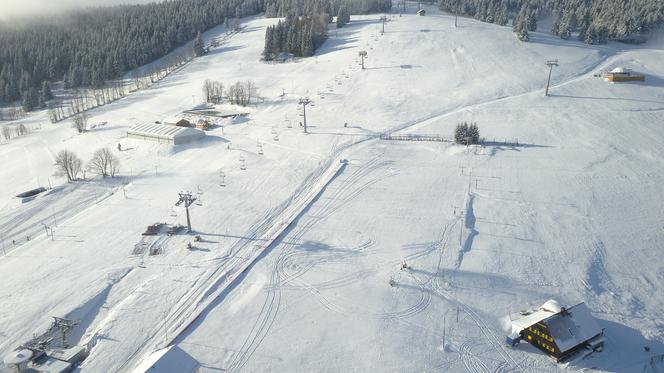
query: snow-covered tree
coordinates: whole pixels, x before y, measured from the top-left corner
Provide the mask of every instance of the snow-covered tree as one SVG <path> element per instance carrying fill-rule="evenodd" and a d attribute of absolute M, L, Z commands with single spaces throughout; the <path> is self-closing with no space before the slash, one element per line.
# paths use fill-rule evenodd
<path fill-rule="evenodd" d="M 200 56 L 204 55 L 206 53 L 205 48 L 204 42 L 202 38 L 202 36 L 200 32 L 199 31 L 193 42 L 193 48 L 195 56 L 199 57 Z"/>

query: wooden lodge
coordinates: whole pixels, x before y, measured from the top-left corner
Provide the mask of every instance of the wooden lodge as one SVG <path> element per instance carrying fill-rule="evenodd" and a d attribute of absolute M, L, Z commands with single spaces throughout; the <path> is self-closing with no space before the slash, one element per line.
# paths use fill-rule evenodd
<path fill-rule="evenodd" d="M 606 80 L 612 82 L 640 81 L 645 81 L 645 76 L 642 74 L 635 73 L 627 68 L 618 67 L 608 72 L 603 72 L 602 77 Z"/>
<path fill-rule="evenodd" d="M 603 343 L 603 331 L 598 325 L 585 304 L 581 303 L 568 308 L 562 307 L 554 300 L 549 300 L 536 311 L 512 322 L 513 335 L 507 338 L 509 344 L 516 346 L 520 340 L 524 340 L 554 358 L 559 362 L 585 349 L 591 352 L 601 350 Z"/>

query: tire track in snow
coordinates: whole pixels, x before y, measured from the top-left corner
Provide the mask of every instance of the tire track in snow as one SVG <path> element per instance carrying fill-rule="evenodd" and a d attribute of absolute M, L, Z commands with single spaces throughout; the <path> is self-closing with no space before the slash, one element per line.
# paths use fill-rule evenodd
<path fill-rule="evenodd" d="M 275 244 L 275 249 L 280 245 L 286 246 L 285 250 L 280 253 L 274 265 L 268 287 L 268 294 L 264 302 L 258 317 L 239 351 L 234 357 L 227 369 L 231 371 L 237 371 L 243 368 L 268 334 L 276 318 L 279 309 L 281 298 L 281 283 L 291 281 L 301 276 L 304 272 L 288 275 L 284 275 L 284 261 L 291 255 L 294 246 L 298 244 L 303 236 L 307 233 L 317 224 L 326 219 L 335 211 L 367 188 L 371 184 L 365 183 L 349 194 L 346 198 L 341 198 L 361 179 L 375 170 L 383 167 L 386 162 L 379 162 L 381 157 L 375 157 L 362 167 L 359 168 L 343 181 L 340 186 L 327 193 L 323 189 L 317 198 L 313 200 L 310 206 L 316 206 L 317 215 L 310 216 L 305 213 L 302 217 L 308 217 L 303 225 L 299 220 L 294 221 L 294 230 L 286 234 Z M 329 309 L 334 310 L 339 308 L 325 298 L 322 303 Z M 299 286 L 304 286 L 310 289 L 310 285 L 302 282 Z M 315 204 L 328 194 L 323 200 L 322 205 Z M 290 237 L 288 243 L 282 242 L 286 237 Z M 320 294 L 319 290 L 313 293 Z"/>

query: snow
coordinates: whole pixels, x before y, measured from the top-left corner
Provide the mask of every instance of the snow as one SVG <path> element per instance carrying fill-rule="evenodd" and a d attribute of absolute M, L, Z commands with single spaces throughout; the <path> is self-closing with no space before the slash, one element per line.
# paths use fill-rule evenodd
<path fill-rule="evenodd" d="M 3 356 L 48 327 L 52 315 L 80 319 L 69 343 L 90 346 L 90 354 L 78 369 L 85 372 L 132 371 L 155 352 L 175 346 L 197 362 L 199 371 L 505 371 L 550 372 L 591 368 L 612 372 L 635 372 L 662 367 L 664 328 L 662 324 L 664 269 L 660 260 L 664 213 L 657 202 L 664 198 L 664 78 L 663 51 L 652 44 L 591 46 L 534 32 L 529 43 L 518 42 L 509 28 L 462 18 L 454 29 L 453 19 L 427 6 L 427 17 L 414 16 L 414 3 L 409 15 L 392 15 L 381 37 L 379 15 L 355 17 L 348 26 L 334 31 L 314 57 L 281 64 L 259 62 L 266 27 L 277 20 L 254 17 L 243 21 L 244 29 L 221 46 L 147 89 L 90 112 L 90 123 L 108 123 L 79 135 L 65 122 L 52 126 L 41 112 L 22 120 L 32 133 L 0 144 L 0 274 L 0 351 Z M 527 343 L 513 350 L 504 344 L 505 314 L 554 298 L 565 304 L 583 300 L 606 333 L 605 351 L 559 366 Z M 226 120 L 200 141 L 176 146 L 125 138 L 130 127 L 174 116 L 200 103 L 202 82 L 207 79 L 255 82 L 265 100 L 249 109 L 246 117 Z M 121 161 L 120 178 L 106 179 L 86 175 L 87 180 L 70 184 L 53 174 L 54 155 L 62 149 L 74 150 L 85 161 L 100 147 L 110 147 Z M 156 222 L 186 224 L 184 208 L 174 206 L 179 192 L 191 190 L 202 202 L 190 208 L 193 234 L 151 236 L 142 242 L 160 248 L 160 255 L 132 254 L 146 227 Z M 450 143 L 379 140 L 380 134 L 451 136 L 458 121 L 478 122 L 486 147 L 464 147 Z M 646 83 L 608 84 L 592 75 L 617 65 L 646 73 Z M 55 188 L 24 205 L 16 205 L 15 194 L 50 183 Z M 307 108 L 308 135 L 302 133 L 297 101 L 306 95 L 315 102 Z M 561 61 L 553 71 L 551 96 L 544 97 L 548 58 Z M 358 51 L 368 51 L 367 70 L 359 69 Z M 208 39 L 224 33 L 219 27 L 205 34 Z M 53 237 L 46 237 L 44 225 L 55 228 Z M 220 187 L 220 171 L 224 173 L 226 187 Z M 399 269 L 404 258 L 410 269 Z"/>
<path fill-rule="evenodd" d="M 556 312 L 551 311 L 547 309 L 539 309 L 539 310 L 521 318 L 516 319 L 511 322 L 512 327 L 512 331 L 517 333 L 525 329 L 556 314 Z"/>
<path fill-rule="evenodd" d="M 144 373 L 148 372 L 157 373 L 182 373 L 195 372 L 198 365 L 197 361 L 195 360 L 185 352 L 176 346 L 171 346 L 155 352 L 152 355 L 132 371 L 135 373 Z"/>
<path fill-rule="evenodd" d="M 25 363 L 30 359 L 33 355 L 32 351 L 27 349 L 20 349 L 22 350 L 13 351 L 8 354 L 4 357 L 3 362 L 7 365 L 17 365 Z"/>
<path fill-rule="evenodd" d="M 558 301 L 554 300 L 555 299 L 550 299 L 541 306 L 540 309 L 548 310 L 555 313 L 561 312 L 562 308 L 563 308 Z"/>
<path fill-rule="evenodd" d="M 551 334 L 561 352 L 567 351 L 582 343 L 587 341 L 601 334 L 602 331 L 591 314 L 589 310 L 583 302 L 569 309 L 569 316 L 558 315 L 551 318 L 547 323 Z"/>

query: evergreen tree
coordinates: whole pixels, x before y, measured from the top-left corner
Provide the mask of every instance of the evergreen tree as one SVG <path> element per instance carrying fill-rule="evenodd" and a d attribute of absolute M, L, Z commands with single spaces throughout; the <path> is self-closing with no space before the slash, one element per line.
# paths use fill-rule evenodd
<path fill-rule="evenodd" d="M 39 93 L 39 107 L 41 108 L 45 108 L 46 104 L 49 100 L 53 99 L 53 95 L 50 88 L 50 84 L 46 81 L 45 80 L 42 84 L 42 88 Z"/>
<path fill-rule="evenodd" d="M 203 40 L 200 32 L 198 32 L 193 42 L 193 46 L 194 54 L 195 56 L 199 57 L 205 54 L 205 49 L 204 42 Z"/>
<path fill-rule="evenodd" d="M 39 94 L 34 87 L 30 87 L 27 91 L 24 92 L 21 104 L 24 111 L 29 112 L 39 107 Z"/>
<path fill-rule="evenodd" d="M 531 11 L 528 15 L 526 19 L 526 23 L 527 31 L 536 31 L 537 29 L 537 15 L 535 11 Z"/>
<path fill-rule="evenodd" d="M 269 61 L 273 59 L 272 52 L 274 48 L 273 43 L 273 36 L 274 30 L 273 26 L 268 26 L 266 31 L 265 38 L 265 44 L 263 52 L 263 59 L 267 61 Z"/>
<path fill-rule="evenodd" d="M 527 19 L 525 19 L 519 23 L 516 33 L 519 40 L 525 42 L 529 41 L 529 34 L 527 26 Z"/>

